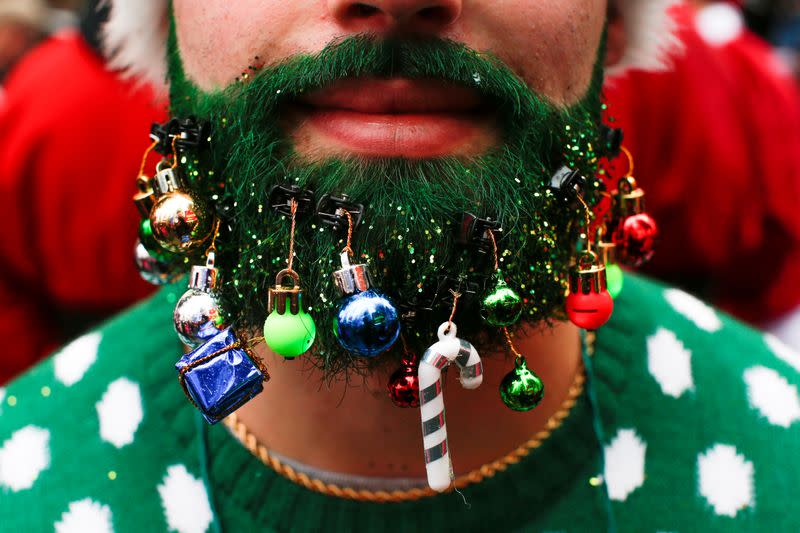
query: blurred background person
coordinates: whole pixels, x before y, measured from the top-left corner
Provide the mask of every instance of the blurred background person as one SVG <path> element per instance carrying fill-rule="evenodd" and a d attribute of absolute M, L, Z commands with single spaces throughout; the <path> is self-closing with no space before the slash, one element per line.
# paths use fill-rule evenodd
<path fill-rule="evenodd" d="M 130 202 L 151 122 L 164 119 L 165 111 L 150 88 L 124 82 L 106 68 L 97 48 L 98 25 L 103 15 L 94 1 L 86 9 L 79 28 L 61 30 L 36 46 L 14 65 L 4 82 L 5 97 L 0 105 L 0 211 L 3 215 L 3 235 L 0 239 L 0 306 L 4 311 L 0 334 L 7 344 L 0 362 L 0 383 L 8 380 L 63 343 L 108 315 L 149 294 L 152 287 L 141 280 L 132 259 L 138 216 Z M 155 158 L 150 159 L 148 168 L 152 173 Z M 20 4 L 37 4 L 31 0 L 23 0 Z M 0 6 L 18 2 L 0 2 Z"/>
<path fill-rule="evenodd" d="M 772 330 L 787 342 L 800 347 L 800 216 L 800 99 L 795 81 L 767 43 L 747 29 L 739 7 L 727 1 L 680 5 L 674 10 L 685 52 L 674 58 L 674 70 L 662 73 L 631 72 L 608 90 L 609 113 L 625 133 L 625 143 L 635 158 L 635 175 L 647 192 L 648 208 L 662 227 L 662 241 L 654 259 L 645 272 L 687 289 L 752 324 Z"/>

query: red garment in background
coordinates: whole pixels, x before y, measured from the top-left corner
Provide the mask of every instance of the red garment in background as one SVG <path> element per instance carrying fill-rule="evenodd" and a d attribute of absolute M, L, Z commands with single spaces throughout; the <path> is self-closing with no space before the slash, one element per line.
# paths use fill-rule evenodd
<path fill-rule="evenodd" d="M 674 70 L 663 73 L 631 72 L 606 91 L 610 114 L 625 131 L 625 143 L 635 157 L 635 176 L 647 193 L 647 208 L 659 222 L 663 237 L 653 263 L 644 271 L 697 291 L 740 318 L 758 324 L 777 317 L 800 306 L 800 114 L 800 97 L 794 80 L 779 65 L 768 45 L 748 31 L 723 46 L 712 46 L 701 37 L 694 24 L 694 9 L 683 5 L 675 10 L 686 52 L 674 60 Z"/>
<path fill-rule="evenodd" d="M 65 341 L 65 319 L 96 319 L 121 309 L 150 293 L 152 288 L 140 279 L 133 262 L 138 216 L 130 201 L 142 155 L 147 146 L 150 123 L 164 118 L 165 111 L 155 106 L 151 91 L 122 82 L 105 68 L 99 57 L 77 33 L 51 38 L 30 52 L 11 72 L 0 98 L 0 218 L 3 230 L 0 239 L 0 306 L 3 310 L 0 332 L 4 345 L 0 359 L 0 384 L 24 369 Z"/>

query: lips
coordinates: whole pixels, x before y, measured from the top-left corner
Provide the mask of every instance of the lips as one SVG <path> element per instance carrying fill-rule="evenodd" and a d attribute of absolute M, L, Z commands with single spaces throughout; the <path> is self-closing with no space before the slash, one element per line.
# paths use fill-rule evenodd
<path fill-rule="evenodd" d="M 348 79 L 328 88 L 303 96 L 296 101 L 291 114 L 295 117 L 294 136 L 299 143 L 299 149 L 373 157 L 429 158 L 450 155 L 465 155 L 485 149 L 491 144 L 492 130 L 480 95 L 471 89 L 436 80 L 382 79 Z"/>

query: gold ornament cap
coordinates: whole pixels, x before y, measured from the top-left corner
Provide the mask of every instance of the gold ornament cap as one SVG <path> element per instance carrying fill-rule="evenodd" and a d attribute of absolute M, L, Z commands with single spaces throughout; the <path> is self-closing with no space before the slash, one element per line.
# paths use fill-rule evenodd
<path fill-rule="evenodd" d="M 172 168 L 167 161 L 158 162 L 156 175 L 153 180 L 153 189 L 157 198 L 171 192 L 177 191 L 185 188 L 185 185 L 176 168 Z"/>
<path fill-rule="evenodd" d="M 284 269 L 277 274 L 275 286 L 270 288 L 268 294 L 268 303 L 267 312 L 270 314 L 274 311 L 281 315 L 287 313 L 287 305 L 290 314 L 295 315 L 299 314 L 301 310 L 301 304 L 302 290 L 299 285 L 300 281 L 299 275 L 295 271 L 288 269 Z M 283 282 L 286 277 L 291 277 L 294 284 L 290 289 L 283 286 Z"/>
<path fill-rule="evenodd" d="M 629 176 L 620 179 L 617 190 L 615 194 L 616 200 L 614 208 L 616 216 L 621 218 L 642 213 L 645 209 L 644 201 L 645 197 L 644 190 L 638 187 L 635 178 Z"/>
<path fill-rule="evenodd" d="M 575 266 L 571 269 L 569 277 L 570 292 L 573 294 L 587 294 L 605 291 L 607 287 L 606 270 L 604 265 L 598 264 L 597 259 L 597 255 L 593 252 L 589 251 L 582 254 Z"/>

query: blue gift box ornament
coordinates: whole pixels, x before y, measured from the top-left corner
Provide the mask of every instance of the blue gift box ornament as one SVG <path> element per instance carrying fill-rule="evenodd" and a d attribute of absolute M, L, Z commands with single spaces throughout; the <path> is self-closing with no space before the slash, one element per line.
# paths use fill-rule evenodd
<path fill-rule="evenodd" d="M 256 363 L 232 330 L 227 328 L 196 349 L 182 357 L 176 364 L 180 382 L 188 398 L 201 412 L 208 424 L 215 424 L 233 412 L 263 390 L 263 382 L 270 378 L 260 363 Z"/>

